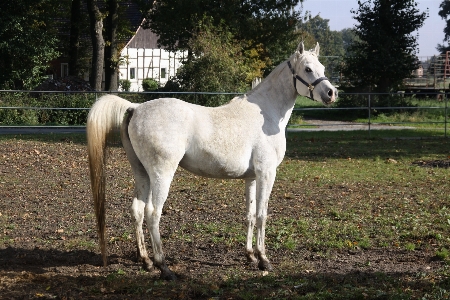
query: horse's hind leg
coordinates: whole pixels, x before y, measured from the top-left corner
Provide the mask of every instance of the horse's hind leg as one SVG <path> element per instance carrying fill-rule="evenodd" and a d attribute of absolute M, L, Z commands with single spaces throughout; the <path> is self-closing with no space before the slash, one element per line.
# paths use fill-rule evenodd
<path fill-rule="evenodd" d="M 135 186 L 133 202 L 131 209 L 131 213 L 134 219 L 138 261 L 141 260 L 145 269 L 149 271 L 152 267 L 152 262 L 149 258 L 145 245 L 145 240 L 143 232 L 144 209 L 146 204 L 151 200 L 150 182 L 149 177 L 145 169 L 136 154 L 130 142 L 127 130 L 127 125 L 122 127 L 121 133 L 123 146 L 125 150 L 133 172 L 135 180 Z"/>
<path fill-rule="evenodd" d="M 144 236 L 143 231 L 144 209 L 149 200 L 151 196 L 149 179 L 146 174 L 145 177 L 135 176 L 136 187 L 135 188 L 135 194 L 132 205 L 131 209 L 131 213 L 134 219 L 137 250 L 137 255 L 138 261 L 142 261 L 144 268 L 149 271 L 151 270 L 153 264 L 148 255 L 145 245 L 145 240 Z"/>
<path fill-rule="evenodd" d="M 247 211 L 246 221 L 247 225 L 247 232 L 246 251 L 246 255 L 248 262 L 255 264 L 258 262 L 254 254 L 253 247 L 253 233 L 256 221 L 256 181 L 253 179 L 249 179 L 245 181 L 246 212 Z"/>
<path fill-rule="evenodd" d="M 171 182 L 176 169 L 173 170 L 169 167 L 162 171 L 156 171 L 150 174 L 151 189 L 152 191 L 151 199 L 145 208 L 145 213 L 149 230 L 151 235 L 153 252 L 154 254 L 154 265 L 161 270 L 161 279 L 171 280 L 175 280 L 176 278 L 175 274 L 167 267 L 164 256 L 160 234 L 159 227 L 163 206 L 167 198 Z M 162 165 L 168 166 L 164 162 Z"/>

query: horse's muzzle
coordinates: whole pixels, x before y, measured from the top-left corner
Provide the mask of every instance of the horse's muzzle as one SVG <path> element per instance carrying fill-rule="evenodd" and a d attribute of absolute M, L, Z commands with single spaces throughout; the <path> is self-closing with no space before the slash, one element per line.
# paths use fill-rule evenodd
<path fill-rule="evenodd" d="M 329 89 L 327 93 L 327 98 L 326 96 L 323 100 L 324 104 L 328 105 L 336 101 L 338 92 L 337 93 L 337 89 L 333 88 L 331 89 Z"/>

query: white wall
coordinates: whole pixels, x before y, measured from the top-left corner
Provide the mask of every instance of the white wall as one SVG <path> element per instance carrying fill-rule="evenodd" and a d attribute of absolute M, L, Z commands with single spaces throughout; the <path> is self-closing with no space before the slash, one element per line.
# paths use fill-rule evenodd
<path fill-rule="evenodd" d="M 119 79 L 128 79 L 131 83 L 130 91 L 143 91 L 142 86 L 142 80 L 146 78 L 152 78 L 159 82 L 161 86 L 164 86 L 167 81 L 176 74 L 177 69 L 181 66 L 182 59 L 187 56 L 187 51 L 183 52 L 170 52 L 163 49 L 124 48 L 121 53 L 121 59 L 125 62 L 119 66 Z M 134 78 L 132 78 L 132 69 L 134 69 Z M 164 68 L 165 70 L 165 76 L 161 73 Z"/>

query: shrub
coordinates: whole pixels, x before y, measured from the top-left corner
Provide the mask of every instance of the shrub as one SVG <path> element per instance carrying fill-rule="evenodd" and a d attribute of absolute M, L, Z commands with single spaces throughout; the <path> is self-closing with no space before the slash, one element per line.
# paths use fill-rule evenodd
<path fill-rule="evenodd" d="M 131 83 L 129 80 L 125 79 L 120 79 L 119 82 L 119 87 L 124 91 L 128 91 L 126 92 L 130 91 Z"/>
<path fill-rule="evenodd" d="M 0 125 L 84 125 L 86 122 L 88 110 L 92 105 L 95 100 L 94 94 L 61 94 L 63 93 L 51 94 L 21 93 L 6 93 L 0 95 L 0 106 L 7 107 L 41 107 L 46 109 L 0 109 Z M 85 109 L 62 110 L 57 108 L 87 108 Z"/>
<path fill-rule="evenodd" d="M 194 92 L 243 92 L 249 88 L 249 84 L 246 81 L 247 75 L 253 71 L 246 63 L 246 58 L 242 53 L 243 45 L 238 42 L 233 36 L 229 29 L 224 26 L 215 27 L 211 20 L 205 19 L 199 26 L 199 33 L 189 40 L 189 44 L 194 54 L 178 69 L 175 81 L 183 91 Z M 216 95 L 194 94 L 185 96 L 185 100 L 194 103 L 207 106 L 219 106 L 229 101 L 234 96 L 230 95 Z"/>
<path fill-rule="evenodd" d="M 0 111 L 0 125 L 37 125 L 39 124 L 38 119 L 37 112 L 33 110 L 23 109 L 11 109 L 7 110 L 3 109 L 1 110 Z"/>
<path fill-rule="evenodd" d="M 145 78 L 142 83 L 143 90 L 146 91 L 153 91 L 158 89 L 159 85 L 157 81 L 152 78 Z"/>

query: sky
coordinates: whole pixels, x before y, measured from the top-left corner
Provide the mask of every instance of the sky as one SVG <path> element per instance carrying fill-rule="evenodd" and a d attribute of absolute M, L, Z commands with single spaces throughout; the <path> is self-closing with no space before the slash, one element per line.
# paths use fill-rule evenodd
<path fill-rule="evenodd" d="M 353 28 L 357 21 L 353 19 L 354 15 L 350 12 L 352 9 L 356 10 L 359 8 L 358 4 L 358 0 L 303 0 L 303 15 L 306 11 L 310 11 L 313 17 L 319 14 L 324 19 L 329 19 L 330 30 L 339 31 L 345 28 Z M 429 17 L 425 20 L 424 25 L 418 30 L 419 36 L 418 43 L 419 51 L 416 55 L 420 57 L 427 56 L 431 56 L 439 53 L 436 49 L 437 44 L 443 44 L 445 21 L 438 15 L 439 7 L 443 0 L 416 0 L 417 8 L 422 12 L 429 9 Z"/>

